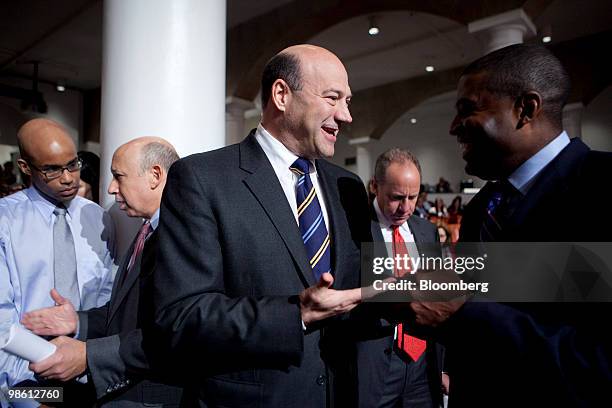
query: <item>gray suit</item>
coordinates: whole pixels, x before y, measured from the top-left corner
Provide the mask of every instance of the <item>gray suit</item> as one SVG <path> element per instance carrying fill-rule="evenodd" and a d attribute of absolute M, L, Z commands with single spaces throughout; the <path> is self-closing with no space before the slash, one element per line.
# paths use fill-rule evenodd
<path fill-rule="evenodd" d="M 123 260 L 116 277 L 110 301 L 102 307 L 79 313 L 80 332 L 79 337 L 87 342 L 87 364 L 99 404 L 106 407 L 150 407 L 152 403 L 167 407 L 178 406 L 181 394 L 180 388 L 162 384 L 160 376 L 150 370 L 149 363 L 142 349 L 142 338 L 141 323 L 138 315 L 141 286 L 141 274 L 149 274 L 154 266 L 157 243 L 157 233 L 155 232 L 147 239 L 143 252 L 135 261 L 133 269 L 126 276 L 127 268 L 135 242 L 131 246 Z"/>
<path fill-rule="evenodd" d="M 298 226 L 278 179 L 264 152 L 252 133 L 242 143 L 214 151 L 190 156 L 175 163 L 170 170 L 161 208 L 158 266 L 153 274 L 157 337 L 167 339 L 170 354 L 181 367 L 193 367 L 192 384 L 185 390 L 188 406 L 213 407 L 296 407 L 355 406 L 357 394 L 354 345 L 348 344 L 337 329 L 345 316 L 314 324 L 305 333 L 302 328 L 298 294 L 315 282 Z M 330 221 L 332 271 L 335 290 L 360 287 L 360 243 L 370 239 L 367 198 L 362 182 L 357 176 L 323 160 L 316 160 L 317 170 Z"/>

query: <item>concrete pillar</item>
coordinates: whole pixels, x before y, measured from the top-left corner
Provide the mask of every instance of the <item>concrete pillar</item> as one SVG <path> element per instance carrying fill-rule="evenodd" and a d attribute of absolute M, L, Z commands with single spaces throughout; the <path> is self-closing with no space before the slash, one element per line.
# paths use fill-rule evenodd
<path fill-rule="evenodd" d="M 111 177 L 110 168 L 113 153 L 118 146 L 136 137 L 150 135 L 163 137 L 173 144 L 181 156 L 225 146 L 225 96 L 226 0 L 220 0 L 105 0 L 103 7 L 103 41 L 100 142 L 101 148 L 101 204 L 108 208 L 114 199 L 106 193 Z M 116 225 L 118 244 L 118 255 L 123 255 L 142 220 L 130 219 L 114 207 L 111 212 Z"/>
<path fill-rule="evenodd" d="M 256 107 L 253 102 L 232 96 L 226 99 L 226 145 L 230 145 L 242 141 L 246 135 L 247 129 L 245 129 L 245 112 Z"/>
<path fill-rule="evenodd" d="M 580 102 L 577 102 L 566 105 L 563 110 L 563 126 L 570 138 L 576 137 L 581 138 L 581 130 L 582 122 L 581 124 L 582 114 L 584 109 L 584 105 Z"/>
<path fill-rule="evenodd" d="M 101 185 L 104 189 L 100 197 L 109 201 L 105 190 L 110 180 L 109 170 L 113 152 L 120 145 L 138 136 L 151 135 L 164 137 L 174 145 L 181 156 L 222 147 L 225 143 L 225 120 L 224 115 L 225 85 L 226 2 L 222 0 L 129 0 L 106 0 L 104 4 L 101 115 Z"/>
<path fill-rule="evenodd" d="M 356 146 L 356 161 L 357 173 L 367 187 L 370 178 L 372 177 L 374 164 L 372 160 L 372 156 L 370 151 L 372 140 L 370 137 L 362 137 L 349 140 L 349 145 Z"/>
<path fill-rule="evenodd" d="M 496 15 L 477 20 L 468 24 L 468 31 L 480 38 L 483 43 L 485 55 L 495 50 L 514 44 L 523 43 L 525 39 L 535 35 L 538 31 L 528 15 L 521 9 L 515 9 Z"/>

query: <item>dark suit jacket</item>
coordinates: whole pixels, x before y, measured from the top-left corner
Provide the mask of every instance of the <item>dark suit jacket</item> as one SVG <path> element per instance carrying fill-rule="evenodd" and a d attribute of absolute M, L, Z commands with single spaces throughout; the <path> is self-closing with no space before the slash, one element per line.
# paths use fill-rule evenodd
<path fill-rule="evenodd" d="M 136 260 L 132 271 L 126 276 L 128 263 L 132 253 L 135 241 L 131 245 L 119 268 L 115 280 L 110 301 L 104 306 L 79 313 L 80 319 L 80 330 L 87 333 L 87 362 L 91 380 L 95 388 L 100 405 L 111 407 L 115 405 L 136 407 L 145 404 L 162 403 L 166 406 L 178 406 L 182 394 L 179 388 L 159 383 L 160 376 L 151 371 L 142 347 L 141 323 L 138 317 L 138 310 L 140 294 L 140 274 L 152 270 L 155 262 L 155 254 L 157 246 L 157 232 L 153 232 L 146 242 L 142 253 Z"/>
<path fill-rule="evenodd" d="M 375 325 L 377 334 L 373 339 L 362 341 L 358 343 L 359 406 L 364 408 L 378 406 L 384 390 L 385 379 L 388 373 L 390 360 L 393 355 L 393 340 L 394 326 L 383 319 L 376 319 Z M 427 346 L 426 357 L 417 364 L 427 364 L 427 375 L 434 406 L 438 406 L 440 402 L 440 376 L 439 359 L 441 352 L 437 347 L 435 343 L 430 341 Z M 408 225 L 414 237 L 419 253 L 425 251 L 422 244 L 428 243 L 433 244 L 439 242 L 438 234 L 434 225 L 427 220 L 413 215 L 408 220 Z M 371 231 L 374 242 L 385 242 L 373 207 L 371 213 Z"/>
<path fill-rule="evenodd" d="M 315 283 L 296 221 L 273 169 L 252 133 L 242 143 L 214 151 L 191 156 L 176 162 L 170 170 L 161 208 L 158 265 L 153 275 L 156 321 L 160 338 L 165 335 L 172 357 L 184 367 L 193 367 L 188 403 L 204 406 L 245 407 L 323 407 L 327 405 L 354 406 L 357 393 L 354 346 L 346 343 L 334 330 L 337 318 L 303 332 L 297 294 Z M 323 160 L 316 160 L 316 166 L 330 221 L 332 271 L 335 289 L 359 288 L 360 242 L 370 240 L 366 191 L 357 176 Z"/>
<path fill-rule="evenodd" d="M 612 381 L 612 341 L 608 316 L 611 311 L 609 304 L 567 303 L 509 304 L 471 302 L 466 304 L 439 329 L 440 339 L 447 347 L 447 356 L 451 378 L 450 406 L 594 406 L 607 399 Z M 604 202 L 610 202 L 612 189 L 602 186 L 602 177 L 612 174 L 612 154 L 592 151 L 578 139 L 574 140 L 545 168 L 526 196 L 518 203 L 504 232 L 503 241 L 609 241 L 612 224 L 612 217 L 606 217 L 594 222 L 577 215 L 576 204 L 587 193 Z M 488 199 L 486 186 L 467 206 L 462 222 L 461 241 L 477 241 Z"/>

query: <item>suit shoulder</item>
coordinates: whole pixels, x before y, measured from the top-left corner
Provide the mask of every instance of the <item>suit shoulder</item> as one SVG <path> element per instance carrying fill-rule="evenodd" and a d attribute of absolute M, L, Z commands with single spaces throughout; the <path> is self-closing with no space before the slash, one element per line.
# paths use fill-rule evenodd
<path fill-rule="evenodd" d="M 433 223 L 426 219 L 413 215 L 412 218 L 412 222 L 417 226 L 425 231 L 429 230 L 431 231 L 435 231 L 436 229 L 435 225 Z"/>
<path fill-rule="evenodd" d="M 318 159 L 317 161 L 318 165 L 321 169 L 329 174 L 333 175 L 338 178 L 344 177 L 353 179 L 363 184 L 363 182 L 358 175 L 343 168 L 326 160 Z"/>
<path fill-rule="evenodd" d="M 227 164 L 235 161 L 237 164 L 238 158 L 238 145 L 232 145 L 210 151 L 192 154 L 181 159 L 174 163 L 171 168 L 175 171 L 178 169 L 188 169 L 186 168 L 200 169 L 204 168 L 213 171 L 216 169 L 226 169 Z M 221 167 L 220 163 L 225 164 Z"/>

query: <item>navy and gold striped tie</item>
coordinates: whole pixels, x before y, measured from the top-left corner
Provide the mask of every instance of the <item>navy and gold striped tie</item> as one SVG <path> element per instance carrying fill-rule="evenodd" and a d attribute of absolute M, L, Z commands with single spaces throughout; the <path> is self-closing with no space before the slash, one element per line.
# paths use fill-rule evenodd
<path fill-rule="evenodd" d="M 322 274 L 326 272 L 330 272 L 331 267 L 330 252 L 330 237 L 328 233 L 320 204 L 316 192 L 309 175 L 310 167 L 310 162 L 302 158 L 298 158 L 289 169 L 299 176 L 296 188 L 297 208 L 299 227 L 302 237 L 310 262 L 314 277 L 318 281 Z"/>

